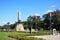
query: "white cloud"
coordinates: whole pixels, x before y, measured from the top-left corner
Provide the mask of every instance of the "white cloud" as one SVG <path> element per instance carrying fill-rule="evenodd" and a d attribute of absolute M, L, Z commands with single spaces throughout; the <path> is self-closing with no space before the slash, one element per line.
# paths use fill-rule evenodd
<path fill-rule="evenodd" d="M 44 14 L 45 14 L 53 11 L 51 10 L 47 10 Z"/>
<path fill-rule="evenodd" d="M 35 13 L 35 16 L 40 16 L 40 14 L 39 13 Z"/>
<path fill-rule="evenodd" d="M 28 18 L 30 15 L 25 16 Z"/>
<path fill-rule="evenodd" d="M 52 10 L 47 10 L 49 11 L 45 11 L 47 12 L 45 13 L 52 12 Z"/>
<path fill-rule="evenodd" d="M 49 6 L 52 8 L 57 7 L 54 5 Z"/>
<path fill-rule="evenodd" d="M 1 22 L 0 25 L 1 26 L 5 25 L 7 23 L 5 22 Z"/>

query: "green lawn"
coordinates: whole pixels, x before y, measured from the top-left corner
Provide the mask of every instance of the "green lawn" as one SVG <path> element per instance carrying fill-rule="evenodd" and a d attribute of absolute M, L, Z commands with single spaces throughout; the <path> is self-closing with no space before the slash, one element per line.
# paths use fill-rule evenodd
<path fill-rule="evenodd" d="M 49 35 L 49 31 L 40 31 L 36 33 L 37 32 L 33 32 L 32 35 L 29 34 L 31 33 L 27 32 L 0 32 L 0 40 L 13 40 L 13 38 L 7 36 L 9 35 L 18 35 L 19 36 L 23 35 L 26 36 L 24 35 L 28 36 L 40 35 Z M 16 36 L 16 37 L 17 37 L 18 36 Z"/>
<path fill-rule="evenodd" d="M 13 39 L 8 37 L 8 35 L 13 34 L 22 34 L 18 32 L 0 32 L 0 40 L 13 40 Z"/>

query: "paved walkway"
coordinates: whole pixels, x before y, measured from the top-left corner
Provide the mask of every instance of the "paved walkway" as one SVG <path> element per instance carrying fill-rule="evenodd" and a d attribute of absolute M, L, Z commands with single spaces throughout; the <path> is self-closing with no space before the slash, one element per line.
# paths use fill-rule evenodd
<path fill-rule="evenodd" d="M 33 37 L 42 38 L 48 40 L 60 40 L 60 34 L 56 35 L 50 35 L 38 36 L 31 36 Z"/>

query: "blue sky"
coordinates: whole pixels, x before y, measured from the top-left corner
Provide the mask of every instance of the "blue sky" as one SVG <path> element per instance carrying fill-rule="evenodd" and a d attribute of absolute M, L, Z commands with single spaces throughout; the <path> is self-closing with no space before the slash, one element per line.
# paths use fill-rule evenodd
<path fill-rule="evenodd" d="M 43 15 L 48 12 L 53 11 L 57 9 L 60 9 L 60 0 L 0 0 L 0 25 L 1 25 L 8 22 L 13 23 L 17 21 L 17 16 L 18 18 L 17 14 L 18 16 L 18 11 L 22 12 L 21 13 L 21 21 L 26 21 L 28 16 L 31 15 L 31 16 L 34 15 L 40 15 L 42 18 L 42 14 Z"/>

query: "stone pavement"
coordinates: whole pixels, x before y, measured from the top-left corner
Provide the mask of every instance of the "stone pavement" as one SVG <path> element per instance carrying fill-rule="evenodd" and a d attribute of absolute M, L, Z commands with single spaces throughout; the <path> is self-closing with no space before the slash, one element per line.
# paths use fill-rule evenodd
<path fill-rule="evenodd" d="M 60 40 L 60 34 L 56 35 L 50 35 L 38 36 L 33 36 L 31 37 L 42 38 L 48 40 Z"/>

